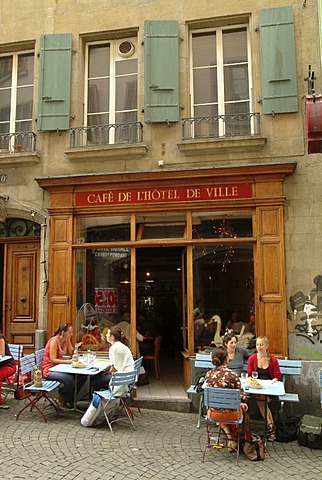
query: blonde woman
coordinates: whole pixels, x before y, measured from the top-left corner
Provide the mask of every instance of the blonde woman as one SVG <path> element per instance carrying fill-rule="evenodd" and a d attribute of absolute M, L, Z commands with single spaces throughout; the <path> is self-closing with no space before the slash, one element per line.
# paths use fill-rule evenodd
<path fill-rule="evenodd" d="M 276 358 L 268 352 L 268 339 L 264 336 L 259 336 L 256 341 L 256 348 L 257 352 L 250 356 L 248 360 L 248 367 L 247 372 L 249 377 L 253 376 L 251 372 L 258 371 L 258 379 L 277 381 L 281 380 L 281 374 L 279 364 Z M 268 435 L 267 440 L 271 442 L 276 440 L 274 421 L 271 410 L 267 406 L 267 433 Z M 259 409 L 264 419 L 265 417 L 265 409 L 264 396 L 256 395 L 257 403 Z M 272 398 L 268 398 L 268 402 L 270 402 Z"/>

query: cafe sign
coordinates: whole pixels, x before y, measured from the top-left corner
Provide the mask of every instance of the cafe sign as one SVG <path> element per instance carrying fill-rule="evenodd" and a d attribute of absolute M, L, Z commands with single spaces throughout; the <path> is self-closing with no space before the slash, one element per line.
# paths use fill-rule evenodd
<path fill-rule="evenodd" d="M 91 206 L 108 205 L 137 204 L 142 203 L 147 204 L 152 204 L 172 202 L 191 202 L 213 200 L 221 200 L 245 198 L 252 198 L 252 184 L 212 184 L 214 185 L 199 186 L 177 187 L 143 188 L 137 189 L 109 190 L 78 192 L 76 194 L 75 202 L 76 206 Z"/>

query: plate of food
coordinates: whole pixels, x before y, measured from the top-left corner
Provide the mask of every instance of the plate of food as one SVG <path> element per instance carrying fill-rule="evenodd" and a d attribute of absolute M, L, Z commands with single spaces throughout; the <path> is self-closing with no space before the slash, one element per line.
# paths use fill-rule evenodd
<path fill-rule="evenodd" d="M 72 362 L 71 365 L 73 368 L 84 368 L 86 367 L 85 363 L 81 362 L 77 361 L 79 362 Z"/>
<path fill-rule="evenodd" d="M 250 388 L 256 389 L 260 389 L 264 386 L 257 380 L 252 378 L 248 378 L 247 380 L 247 384 L 248 384 Z"/>

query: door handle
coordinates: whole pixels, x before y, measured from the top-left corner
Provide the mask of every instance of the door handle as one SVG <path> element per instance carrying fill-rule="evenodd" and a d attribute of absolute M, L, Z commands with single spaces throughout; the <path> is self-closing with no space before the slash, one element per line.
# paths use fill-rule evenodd
<path fill-rule="evenodd" d="M 23 297 L 20 297 L 20 301 L 24 303 L 28 300 L 27 299 L 25 296 L 21 296 Z"/>

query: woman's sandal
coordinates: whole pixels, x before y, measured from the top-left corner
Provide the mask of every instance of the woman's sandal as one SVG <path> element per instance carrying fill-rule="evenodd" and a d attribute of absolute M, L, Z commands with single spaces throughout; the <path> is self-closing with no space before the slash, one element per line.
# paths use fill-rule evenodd
<path fill-rule="evenodd" d="M 0 404 L 0 409 L 3 409 L 8 410 L 10 407 L 8 405 L 4 404 Z"/>
<path fill-rule="evenodd" d="M 269 424 L 267 427 L 267 440 L 270 442 L 274 442 L 276 439 L 275 428 L 274 424 Z"/>

